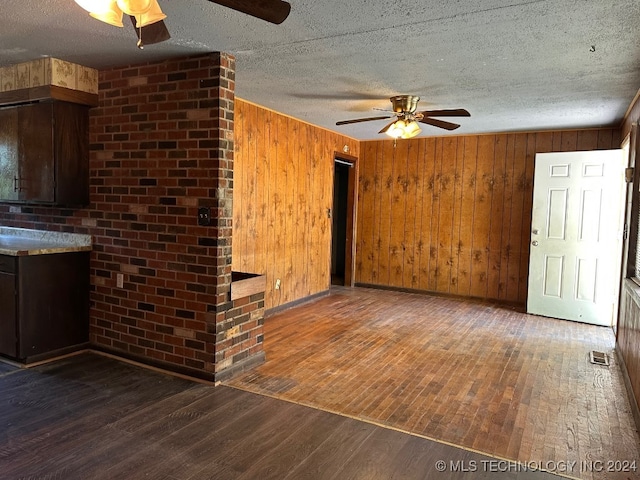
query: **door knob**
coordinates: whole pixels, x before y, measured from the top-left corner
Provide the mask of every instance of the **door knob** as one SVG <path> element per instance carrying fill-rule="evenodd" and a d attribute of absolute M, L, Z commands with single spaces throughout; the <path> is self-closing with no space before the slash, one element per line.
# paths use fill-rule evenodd
<path fill-rule="evenodd" d="M 533 240 L 535 241 L 532 241 L 532 245 L 534 246 L 538 246 L 539 242 L 537 240 Z"/>

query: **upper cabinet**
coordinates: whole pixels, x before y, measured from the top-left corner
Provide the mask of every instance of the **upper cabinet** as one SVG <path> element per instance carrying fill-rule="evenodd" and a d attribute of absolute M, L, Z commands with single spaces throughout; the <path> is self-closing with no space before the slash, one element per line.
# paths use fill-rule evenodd
<path fill-rule="evenodd" d="M 93 69 L 54 58 L 42 58 L 29 62 L 0 68 L 0 202 L 71 206 L 82 206 L 89 204 L 89 109 L 98 103 L 98 72 Z"/>
<path fill-rule="evenodd" d="M 20 104 L 0 109 L 0 201 L 78 206 L 89 204 L 89 106 L 56 100 L 51 100 L 28 104 Z"/>

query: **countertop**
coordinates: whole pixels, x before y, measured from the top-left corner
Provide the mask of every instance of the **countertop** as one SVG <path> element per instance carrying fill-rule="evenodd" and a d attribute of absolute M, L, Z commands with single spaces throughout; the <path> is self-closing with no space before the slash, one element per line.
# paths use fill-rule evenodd
<path fill-rule="evenodd" d="M 20 256 L 49 254 L 73 252 L 88 251 L 92 250 L 92 239 L 90 235 L 76 234 L 61 232 L 35 230 L 0 226 L 0 255 Z"/>

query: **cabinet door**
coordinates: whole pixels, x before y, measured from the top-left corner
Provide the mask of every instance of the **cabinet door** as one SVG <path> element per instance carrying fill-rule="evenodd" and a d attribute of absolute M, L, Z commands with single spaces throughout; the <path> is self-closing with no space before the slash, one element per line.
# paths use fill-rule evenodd
<path fill-rule="evenodd" d="M 52 126 L 52 102 L 42 102 L 29 105 L 23 105 L 18 109 L 19 135 L 19 199 L 28 202 L 53 202 L 55 198 L 55 183 L 54 156 Z"/>
<path fill-rule="evenodd" d="M 58 101 L 53 104 L 54 139 L 56 168 L 56 203 L 66 205 L 87 205 L 89 201 L 89 107 L 82 105 Z"/>
<path fill-rule="evenodd" d="M 18 169 L 18 110 L 15 108 L 5 108 L 0 110 L 0 200 L 13 201 L 18 200 L 18 192 L 17 183 L 19 174 Z"/>
<path fill-rule="evenodd" d="M 16 279 L 15 274 L 0 272 L 0 354 L 15 357 L 17 356 L 16 304 L 17 304 L 16 293 Z"/>

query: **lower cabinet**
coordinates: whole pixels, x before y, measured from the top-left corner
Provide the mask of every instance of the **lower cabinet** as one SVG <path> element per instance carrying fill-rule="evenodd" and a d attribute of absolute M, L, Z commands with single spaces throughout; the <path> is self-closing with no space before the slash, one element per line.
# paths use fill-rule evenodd
<path fill-rule="evenodd" d="M 29 363 L 80 348 L 88 342 L 89 336 L 89 252 L 73 252 L 28 256 L 12 256 L 0 255 L 0 354 L 23 363 Z"/>
<path fill-rule="evenodd" d="M 17 356 L 16 298 L 16 281 L 14 273 L 0 271 L 0 353 L 13 357 Z"/>

